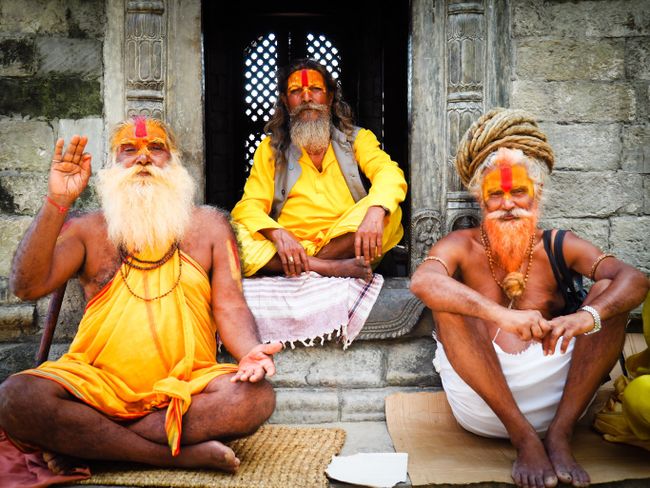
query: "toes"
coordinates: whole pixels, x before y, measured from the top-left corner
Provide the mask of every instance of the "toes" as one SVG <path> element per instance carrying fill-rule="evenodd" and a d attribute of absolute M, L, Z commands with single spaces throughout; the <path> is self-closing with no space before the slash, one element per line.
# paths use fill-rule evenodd
<path fill-rule="evenodd" d="M 563 483 L 569 484 L 572 482 L 573 478 L 569 471 L 567 470 L 561 469 L 557 469 L 556 467 L 556 474 L 559 481 Z"/>
<path fill-rule="evenodd" d="M 581 470 L 577 470 L 573 475 L 573 480 L 572 484 L 576 487 L 586 487 L 590 485 L 590 477 L 585 471 Z"/>
<path fill-rule="evenodd" d="M 551 472 L 547 471 L 544 473 L 543 480 L 543 486 L 546 488 L 554 488 L 558 483 L 558 478 L 554 472 L 550 471 Z"/>

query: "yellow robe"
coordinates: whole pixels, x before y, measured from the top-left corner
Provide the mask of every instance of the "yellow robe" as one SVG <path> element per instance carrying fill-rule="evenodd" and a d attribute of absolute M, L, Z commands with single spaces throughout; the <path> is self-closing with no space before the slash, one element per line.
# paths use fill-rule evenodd
<path fill-rule="evenodd" d="M 170 293 L 156 300 L 146 301 L 136 297 L 128 290 L 120 272 L 88 303 L 77 333 L 67 353 L 58 360 L 45 362 L 37 368 L 21 372 L 56 381 L 74 396 L 110 417 L 117 419 L 136 419 L 158 409 L 167 408 L 165 427 L 172 454 L 179 454 L 182 416 L 190 406 L 191 396 L 202 391 L 214 377 L 237 371 L 237 365 L 216 363 L 216 327 L 211 308 L 211 286 L 205 271 L 189 256 L 178 250 L 169 261 L 157 269 L 149 271 L 129 270 L 127 277 L 128 286 L 140 297 L 154 298 L 163 294 L 173 288 L 181 272 L 179 285 Z M 137 256 L 141 259 L 152 259 L 145 256 Z"/>
<path fill-rule="evenodd" d="M 650 451 L 650 295 L 647 295 L 643 310 L 644 337 L 648 348 L 627 358 L 626 363 L 627 376 L 620 376 L 614 383 L 615 390 L 602 410 L 595 415 L 594 427 L 603 434 L 607 441 L 627 443 L 638 446 Z"/>
<path fill-rule="evenodd" d="M 274 191 L 275 158 L 268 137 L 263 140 L 256 151 L 252 168 L 244 189 L 244 194 L 231 213 L 240 244 L 244 275 L 251 276 L 266 264 L 277 252 L 272 242 L 266 240 L 259 230 L 269 228 L 285 228 L 296 236 L 309 255 L 314 255 L 333 239 L 347 233 L 356 231 L 370 206 L 382 206 L 389 211 L 384 223 L 383 253 L 398 244 L 403 235 L 400 204 L 405 198 L 407 186 L 402 169 L 380 147 L 374 133 L 361 128 L 353 145 L 354 154 L 361 170 L 368 178 L 372 184 L 367 196 L 355 203 L 351 195 L 330 143 L 322 163 L 322 171 L 318 171 L 304 149 L 298 161 L 302 170 L 301 176 L 291 190 L 277 222 L 270 217 Z"/>

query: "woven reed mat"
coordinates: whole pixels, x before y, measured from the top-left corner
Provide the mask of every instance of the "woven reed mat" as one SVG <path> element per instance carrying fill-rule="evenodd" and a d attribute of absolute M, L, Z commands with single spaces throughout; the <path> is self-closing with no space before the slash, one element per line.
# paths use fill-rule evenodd
<path fill-rule="evenodd" d="M 481 483 L 492 482 L 512 484 L 511 471 L 516 452 L 508 440 L 481 437 L 464 430 L 456 421 L 452 414 L 444 392 L 429 393 L 394 394 L 386 398 L 386 413 L 388 430 L 396 451 L 409 453 L 408 472 L 413 486 Z M 588 427 L 594 413 L 607 398 L 610 391 L 600 390 L 596 399 L 575 430 L 572 446 L 575 457 L 590 475 L 592 483 L 606 483 L 627 479 L 643 479 L 650 483 L 650 465 L 648 461 L 648 452 L 638 447 L 608 442 Z"/>
<path fill-rule="evenodd" d="M 252 436 L 227 443 L 235 452 L 241 463 L 237 473 L 231 474 L 208 470 L 163 469 L 124 463 L 91 463 L 92 477 L 75 484 L 94 485 L 142 486 L 233 488 L 248 488 L 329 487 L 325 471 L 333 456 L 339 452 L 345 441 L 345 433 L 344 429 L 324 428 L 308 428 L 265 425 Z"/>

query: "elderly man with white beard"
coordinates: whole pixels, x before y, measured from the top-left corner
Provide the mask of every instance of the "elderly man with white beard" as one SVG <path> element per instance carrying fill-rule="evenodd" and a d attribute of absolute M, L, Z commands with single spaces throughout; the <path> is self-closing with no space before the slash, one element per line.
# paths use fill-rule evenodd
<path fill-rule="evenodd" d="M 396 245 L 403 235 L 400 204 L 405 198 L 407 186 L 402 170 L 380 146 L 372 131 L 353 126 L 350 106 L 343 100 L 340 86 L 323 65 L 311 59 L 300 59 L 279 70 L 277 78 L 278 96 L 272 117 L 264 128 L 268 135 L 258 146 L 242 198 L 233 209 L 232 214 L 241 247 L 244 275 L 265 274 L 282 274 L 293 276 L 312 270 L 324 276 L 370 278 L 373 266 L 378 264 L 383 254 Z M 363 187 L 360 170 L 372 184 L 368 191 Z"/>
<path fill-rule="evenodd" d="M 570 442 L 575 424 L 587 408 L 602 380 L 615 364 L 623 345 L 628 312 L 642 302 L 649 289 L 645 275 L 570 232 L 539 230 L 537 224 L 544 180 L 553 165 L 553 152 L 533 119 L 523 111 L 496 109 L 484 115 L 470 127 L 459 146 L 455 165 L 461 178 L 480 205 L 483 221 L 479 228 L 454 231 L 436 243 L 412 278 L 411 289 L 434 313 L 437 335 L 436 366 L 453 413 L 461 426 L 478 435 L 509 438 L 518 452 L 511 474 L 517 486 L 542 488 L 556 486 L 558 481 L 586 487 L 590 477 L 572 456 Z M 595 281 L 583 302 L 567 291 L 566 281 L 579 274 Z M 562 270 L 562 258 L 570 275 L 561 280 L 553 274 L 551 255 Z"/>
<path fill-rule="evenodd" d="M 66 355 L 10 377 L 0 388 L 0 425 L 8 438 L 19 446 L 37 448 L 48 454 L 52 471 L 63 471 L 68 458 L 131 461 L 166 467 L 198 467 L 234 471 L 240 464 L 233 451 L 219 441 L 252 434 L 271 414 L 275 405 L 274 391 L 264 377 L 275 372 L 272 355 L 281 349 L 281 344 L 260 344 L 253 317 L 243 297 L 236 242 L 227 218 L 215 208 L 193 206 L 194 183 L 180 160 L 176 141 L 167 125 L 157 120 L 140 117 L 119 124 L 112 134 L 109 164 L 98 173 L 98 188 L 103 209 L 64 222 L 68 210 L 87 185 L 91 174 L 91 156 L 83 152 L 88 138 L 73 136 L 65 152 L 63 138 L 56 142 L 45 201 L 23 239 L 15 255 L 10 283 L 16 296 L 30 301 L 44 296 L 72 277 L 78 277 L 88 301 L 79 329 Z M 216 332 L 239 365 L 216 363 Z"/>

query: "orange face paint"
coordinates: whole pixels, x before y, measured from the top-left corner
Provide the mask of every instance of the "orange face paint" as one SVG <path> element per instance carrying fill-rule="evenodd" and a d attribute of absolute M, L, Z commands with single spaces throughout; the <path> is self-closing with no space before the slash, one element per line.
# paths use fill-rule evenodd
<path fill-rule="evenodd" d="M 327 93 L 325 81 L 321 73 L 315 70 L 307 69 L 303 69 L 294 72 L 289 76 L 287 84 L 287 95 L 296 90 L 302 91 L 306 89 L 311 90 L 317 89 Z"/>
<path fill-rule="evenodd" d="M 121 146 L 130 145 L 135 147 L 138 154 L 144 151 L 148 151 L 149 144 L 162 144 L 167 150 L 171 150 L 170 146 L 170 142 L 164 129 L 156 121 L 142 117 L 135 117 L 133 121 L 120 129 L 115 135 L 112 141 L 112 147 L 118 150 Z"/>
<path fill-rule="evenodd" d="M 514 165 L 504 164 L 486 174 L 482 187 L 484 200 L 487 201 L 491 196 L 498 195 L 503 195 L 504 198 L 508 199 L 512 198 L 512 191 L 524 190 L 530 197 L 534 196 L 534 186 L 532 181 L 528 176 L 526 168 L 521 165 Z"/>

